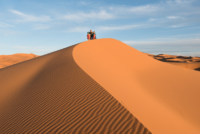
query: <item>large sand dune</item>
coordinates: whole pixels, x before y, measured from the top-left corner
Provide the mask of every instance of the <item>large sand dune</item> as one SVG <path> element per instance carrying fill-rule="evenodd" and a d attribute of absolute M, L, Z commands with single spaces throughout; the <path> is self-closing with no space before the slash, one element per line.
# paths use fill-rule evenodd
<path fill-rule="evenodd" d="M 11 66 L 0 70 L 0 133 L 55 133 L 106 134 L 119 134 L 123 133 L 138 134 L 147 134 L 151 132 L 154 134 L 200 134 L 200 104 L 200 84 L 199 82 L 200 72 L 183 68 L 159 61 L 117 40 L 111 39 L 99 39 L 84 42 L 59 51 Z"/>
<path fill-rule="evenodd" d="M 81 44 L 73 46 L 44 56 L 43 56 L 27 61 L 5 68 L 0 70 L 0 134 L 9 133 L 47 133 L 86 134 L 115 134 L 119 133 L 142 134 L 150 134 L 150 131 L 140 123 L 136 117 L 131 113 L 119 102 L 101 86 L 98 82 L 93 79 L 77 65 L 72 54 L 75 48 Z M 108 38 L 108 46 L 110 42 Z M 86 48 L 88 47 L 86 41 Z"/>
<path fill-rule="evenodd" d="M 94 40 L 82 43 L 76 46 L 73 52 L 73 55 L 76 62 L 84 71 L 96 81 L 111 94 L 148 128 L 153 134 L 199 134 L 200 132 L 200 104 L 199 106 L 200 98 L 200 84 L 199 80 L 200 76 L 200 72 L 176 66 L 156 60 L 141 52 L 119 41 L 112 39 L 103 39 L 99 40 Z"/>

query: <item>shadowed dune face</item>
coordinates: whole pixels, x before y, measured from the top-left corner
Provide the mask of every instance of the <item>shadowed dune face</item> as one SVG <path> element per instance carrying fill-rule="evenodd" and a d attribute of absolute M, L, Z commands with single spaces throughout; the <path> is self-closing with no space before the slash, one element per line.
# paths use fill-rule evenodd
<path fill-rule="evenodd" d="M 107 134 L 125 133 L 136 134 L 150 134 L 150 132 L 128 111 L 110 94 L 79 67 L 74 60 L 72 54 L 75 46 L 73 46 L 68 48 L 18 64 L 11 66 L 11 67 L 0 70 L 0 122 L 0 133 L 65 133 L 94 134 L 98 133 Z"/>
<path fill-rule="evenodd" d="M 11 65 L 24 61 L 37 57 L 39 56 L 32 54 L 14 54 L 12 55 L 0 55 L 0 69 L 3 68 L 4 68 Z"/>
<path fill-rule="evenodd" d="M 200 115 L 199 117 L 200 107 L 199 103 L 200 101 L 200 82 L 199 84 L 200 73 L 196 71 L 182 68 L 166 63 L 158 61 L 135 49 L 117 40 L 111 39 L 99 39 L 81 43 L 76 46 L 73 52 L 73 56 L 77 64 L 90 76 L 96 81 L 119 101 L 154 134 L 190 134 L 188 133 L 196 134 L 200 134 Z"/>

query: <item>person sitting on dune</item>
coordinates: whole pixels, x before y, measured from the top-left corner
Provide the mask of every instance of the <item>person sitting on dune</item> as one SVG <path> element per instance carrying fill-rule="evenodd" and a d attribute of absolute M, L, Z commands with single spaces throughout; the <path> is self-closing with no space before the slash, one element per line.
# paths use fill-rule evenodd
<path fill-rule="evenodd" d="M 92 30 L 89 31 L 91 32 L 87 32 L 87 39 L 89 40 L 96 39 L 96 37 L 95 30 L 93 33 Z"/>
<path fill-rule="evenodd" d="M 96 39 L 96 35 L 95 31 L 93 31 L 93 35 L 92 39 Z"/>

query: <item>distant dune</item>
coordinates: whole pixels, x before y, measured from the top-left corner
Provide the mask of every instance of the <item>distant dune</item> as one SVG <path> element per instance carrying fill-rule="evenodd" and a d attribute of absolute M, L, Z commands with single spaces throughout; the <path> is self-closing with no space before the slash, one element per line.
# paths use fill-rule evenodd
<path fill-rule="evenodd" d="M 194 70 L 199 71 L 200 71 L 200 57 L 183 56 L 177 56 L 173 55 L 161 54 L 157 55 L 149 54 L 145 53 L 151 57 L 153 57 L 155 59 L 165 62 L 178 66 Z"/>
<path fill-rule="evenodd" d="M 24 61 L 37 57 L 39 56 L 33 54 L 29 54 L 17 53 L 19 54 L 7 55 L 0 55 L 0 69 L 3 68 L 4 68 L 11 65 Z"/>
<path fill-rule="evenodd" d="M 200 104 L 200 85 L 199 80 L 200 76 L 200 72 L 183 68 L 159 61 L 115 39 L 98 39 L 84 42 L 43 56 L 19 63 L 9 67 L 0 70 L 0 133 L 52 133 L 83 134 L 120 134 L 124 133 L 129 134 L 200 134 Z"/>

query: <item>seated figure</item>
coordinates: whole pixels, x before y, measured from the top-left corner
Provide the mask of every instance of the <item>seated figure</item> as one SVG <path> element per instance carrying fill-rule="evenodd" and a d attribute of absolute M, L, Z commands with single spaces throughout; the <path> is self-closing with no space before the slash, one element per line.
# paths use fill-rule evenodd
<path fill-rule="evenodd" d="M 96 34 L 94 30 L 93 33 L 91 29 L 90 32 L 87 32 L 87 39 L 89 40 L 96 39 Z"/>

